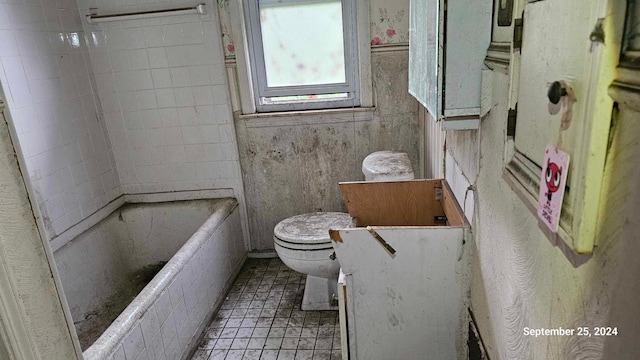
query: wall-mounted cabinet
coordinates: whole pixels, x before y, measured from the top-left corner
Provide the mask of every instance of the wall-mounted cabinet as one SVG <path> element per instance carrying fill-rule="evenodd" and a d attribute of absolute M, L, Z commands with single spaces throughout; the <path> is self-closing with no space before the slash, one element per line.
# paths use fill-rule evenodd
<path fill-rule="evenodd" d="M 544 166 L 545 147 L 549 144 L 571 155 L 558 232 L 551 232 L 542 224 L 541 228 L 552 242 L 561 248 L 573 265 L 582 264 L 594 250 L 600 213 L 601 188 L 608 143 L 608 135 L 615 109 L 613 100 L 608 94 L 608 90 L 616 75 L 624 17 L 624 4 L 609 5 L 605 0 L 546 0 L 534 2 L 524 2 L 523 9 L 516 11 L 517 23 L 523 24 L 521 45 L 512 45 L 513 53 L 521 53 L 512 64 L 512 90 L 517 100 L 507 119 L 504 178 L 535 215 L 537 211 L 541 172 Z M 566 89 L 560 97 L 554 96 L 554 82 L 563 82 L 575 98 L 575 103 L 567 99 Z"/>
<path fill-rule="evenodd" d="M 492 5 L 491 1 L 465 0 L 410 0 L 410 32 L 409 91 L 427 110 L 434 120 L 442 121 L 442 130 L 477 129 L 480 123 L 481 73 L 484 66 L 483 61 L 490 43 L 492 19 Z"/>

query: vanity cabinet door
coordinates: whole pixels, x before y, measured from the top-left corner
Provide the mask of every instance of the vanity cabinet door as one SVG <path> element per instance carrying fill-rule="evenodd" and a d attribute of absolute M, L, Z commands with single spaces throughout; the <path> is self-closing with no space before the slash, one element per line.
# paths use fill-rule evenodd
<path fill-rule="evenodd" d="M 463 296 L 464 273 L 460 269 L 464 228 L 376 228 L 377 233 L 396 251 L 392 256 L 377 241 L 366 228 L 359 228 L 339 230 L 339 235 L 342 241 L 333 243 L 346 278 L 347 294 L 347 314 L 349 354 L 349 360 L 384 360 L 393 359 L 416 360 L 452 360 L 462 358 L 464 354 L 458 354 L 467 347 L 461 345 L 466 339 L 466 308 Z"/>
<path fill-rule="evenodd" d="M 454 130 L 475 129 L 479 127 L 481 80 L 481 73 L 484 66 L 483 61 L 490 42 L 491 30 L 492 4 L 488 1 L 468 0 L 411 0 L 410 5 L 409 52 L 409 91 L 426 109 L 434 120 L 442 122 L 442 130 Z"/>
<path fill-rule="evenodd" d="M 443 14 L 441 7 L 440 0 L 410 0 L 409 52 L 409 93 L 414 96 L 419 103 L 424 106 L 435 120 L 439 120 L 441 111 L 442 93 L 442 67 L 441 63 L 442 57 L 442 35 L 441 31 Z"/>

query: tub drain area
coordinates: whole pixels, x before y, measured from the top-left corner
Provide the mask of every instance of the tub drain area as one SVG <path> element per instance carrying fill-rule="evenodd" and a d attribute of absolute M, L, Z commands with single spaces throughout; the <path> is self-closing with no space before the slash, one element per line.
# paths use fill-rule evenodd
<path fill-rule="evenodd" d="M 78 335 L 80 344 L 83 351 L 90 347 L 110 325 L 123 311 L 164 266 L 166 262 L 162 261 L 157 263 L 145 266 L 133 272 L 129 277 L 128 281 L 110 297 L 108 298 L 102 306 L 95 310 L 85 314 L 84 319 L 74 320 L 74 324 Z"/>

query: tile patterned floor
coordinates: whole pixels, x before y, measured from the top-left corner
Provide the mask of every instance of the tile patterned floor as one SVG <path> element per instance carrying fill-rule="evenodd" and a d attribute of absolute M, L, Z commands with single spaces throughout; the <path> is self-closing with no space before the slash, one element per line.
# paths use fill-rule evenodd
<path fill-rule="evenodd" d="M 205 331 L 204 338 L 191 360 L 239 360 L 243 359 L 260 360 L 332 360 L 341 359 L 338 311 L 302 311 L 300 307 L 305 284 L 305 276 L 290 269 L 278 259 L 248 259 L 221 308 Z"/>

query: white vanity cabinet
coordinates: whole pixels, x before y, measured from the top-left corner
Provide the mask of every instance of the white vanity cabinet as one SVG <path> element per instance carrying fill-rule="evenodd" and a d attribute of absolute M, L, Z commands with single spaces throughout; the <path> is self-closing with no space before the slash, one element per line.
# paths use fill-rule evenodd
<path fill-rule="evenodd" d="M 428 111 L 434 120 L 442 121 L 442 130 L 477 129 L 480 121 L 481 77 L 485 55 L 490 43 L 492 18 L 492 5 L 491 1 L 466 0 L 410 0 L 409 67 L 409 91 Z"/>
<path fill-rule="evenodd" d="M 465 358 L 466 354 L 468 292 L 467 273 L 468 257 L 464 250 L 464 241 L 468 236 L 469 227 L 445 180 L 413 180 L 392 182 L 360 182 L 340 183 L 340 188 L 350 213 L 355 220 L 357 227 L 330 230 L 333 245 L 342 268 L 340 281 L 341 323 L 346 318 L 346 325 L 342 329 L 343 356 L 351 360 L 424 359 L 443 360 Z"/>

